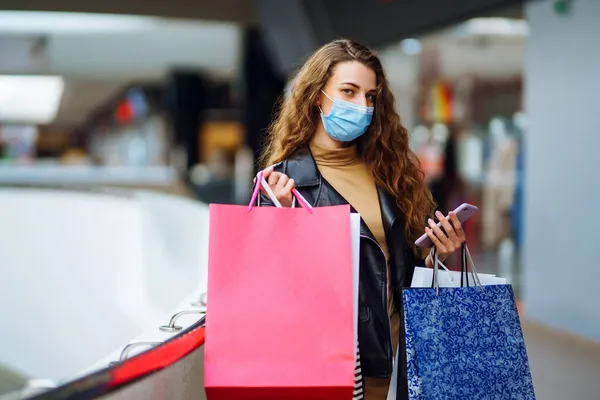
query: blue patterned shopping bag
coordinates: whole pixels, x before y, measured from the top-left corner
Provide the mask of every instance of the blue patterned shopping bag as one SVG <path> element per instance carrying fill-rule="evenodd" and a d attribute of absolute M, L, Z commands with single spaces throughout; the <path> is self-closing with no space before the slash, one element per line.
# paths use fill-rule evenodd
<path fill-rule="evenodd" d="M 444 288 L 443 287 L 403 289 L 403 299 L 409 394 L 410 400 L 463 400 L 478 399 L 503 400 L 507 399 L 530 400 L 535 397 L 522 330 L 511 285 L 503 285 Z"/>

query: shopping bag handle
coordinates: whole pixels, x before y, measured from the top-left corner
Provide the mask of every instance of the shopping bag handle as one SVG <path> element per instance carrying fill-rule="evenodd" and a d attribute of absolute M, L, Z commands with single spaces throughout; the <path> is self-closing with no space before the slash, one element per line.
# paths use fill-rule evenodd
<path fill-rule="evenodd" d="M 462 258 L 461 266 L 461 287 L 465 286 L 463 284 L 466 280 L 466 287 L 470 286 L 469 281 L 469 273 L 473 280 L 473 283 L 477 286 L 482 286 L 480 281 L 473 261 L 470 252 L 466 243 L 463 243 L 461 247 L 461 260 Z"/>
<path fill-rule="evenodd" d="M 454 283 L 454 279 L 451 274 L 449 269 L 445 266 L 445 264 L 438 259 L 438 263 L 448 274 L 448 275 L 450 282 Z M 437 258 L 437 250 L 434 245 L 431 250 L 430 253 L 431 259 L 434 260 Z M 437 279 L 437 278 L 434 273 L 433 275 L 432 273 L 432 279 L 431 288 L 434 288 L 435 279 Z"/>
<path fill-rule="evenodd" d="M 438 274 L 440 265 L 447 270 L 447 269 L 444 264 L 440 261 L 438 255 L 437 248 L 434 246 L 432 249 L 433 260 L 434 262 L 433 271 L 432 284 L 432 288 L 435 288 L 436 291 L 436 295 L 440 294 L 439 293 L 439 285 Z"/>
<path fill-rule="evenodd" d="M 464 242 L 461 247 L 461 253 L 463 261 L 461 268 L 461 287 L 464 287 L 463 276 L 466 276 L 467 287 L 469 286 L 468 279 L 468 274 L 470 273 L 476 286 L 480 286 L 484 291 L 484 288 L 479 278 L 473 261 L 467 246 Z M 434 245 L 431 251 L 432 259 L 433 257 L 434 268 L 432 282 L 432 288 L 436 288 L 436 296 L 438 293 L 439 285 L 438 274 L 440 266 L 447 271 L 448 271 L 447 267 L 439 260 L 437 250 Z"/>
<path fill-rule="evenodd" d="M 461 287 L 464 287 L 464 283 L 466 282 L 466 286 L 469 287 L 469 275 L 468 271 L 469 271 L 467 263 L 466 252 L 466 245 L 464 242 L 461 246 Z"/>
<path fill-rule="evenodd" d="M 264 171 L 260 171 L 257 175 L 255 184 L 253 192 L 248 208 L 248 212 L 251 211 L 259 195 L 260 187 L 264 189 L 270 199 L 278 209 L 283 207 L 276 197 L 266 180 L 264 178 Z M 312 214 L 313 212 L 313 208 L 303 196 L 294 188 L 292 191 L 292 195 L 294 196 L 294 200 L 298 201 L 302 207 Z"/>

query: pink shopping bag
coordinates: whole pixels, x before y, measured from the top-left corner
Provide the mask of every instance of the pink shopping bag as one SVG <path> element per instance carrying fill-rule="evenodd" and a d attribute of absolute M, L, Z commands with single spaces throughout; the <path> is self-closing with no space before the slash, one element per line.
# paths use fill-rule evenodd
<path fill-rule="evenodd" d="M 303 199 L 298 198 L 304 208 L 247 207 L 231 205 L 210 205 L 210 223 L 207 320 L 205 354 L 205 387 L 208 400 L 277 399 L 309 399 L 348 400 L 352 398 L 354 383 L 355 343 L 350 206 L 311 208 Z"/>

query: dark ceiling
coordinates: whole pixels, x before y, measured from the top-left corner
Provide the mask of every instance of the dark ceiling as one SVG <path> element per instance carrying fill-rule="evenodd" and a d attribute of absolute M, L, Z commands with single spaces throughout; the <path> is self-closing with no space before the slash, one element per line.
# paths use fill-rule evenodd
<path fill-rule="evenodd" d="M 124 0 L 104 1 L 98 0 L 0 0 L 0 10 L 55 11 L 101 13 L 145 15 L 223 21 L 234 22 L 244 24 L 253 24 L 257 21 L 252 0 Z"/>
<path fill-rule="evenodd" d="M 233 22 L 243 24 L 256 24 L 257 18 L 253 0 L 128 0 L 111 1 L 89 0 L 0 0 L 0 10 L 56 11 L 126 14 L 145 15 Z M 509 9 L 489 12 L 486 16 L 498 16 L 516 18 L 523 18 L 522 7 L 513 7 Z"/>

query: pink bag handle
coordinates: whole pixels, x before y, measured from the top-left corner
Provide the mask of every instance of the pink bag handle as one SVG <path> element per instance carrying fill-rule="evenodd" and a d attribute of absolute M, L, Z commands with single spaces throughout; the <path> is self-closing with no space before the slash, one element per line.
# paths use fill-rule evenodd
<path fill-rule="evenodd" d="M 259 194 L 260 188 L 262 186 L 269 197 L 274 204 L 278 209 L 283 207 L 276 197 L 272 190 L 264 178 L 264 173 L 265 172 L 261 171 L 257 174 L 255 186 L 253 192 L 248 208 L 248 212 L 251 211 L 257 199 Z M 297 199 L 301 206 L 306 209 L 309 213 L 313 213 L 313 208 L 303 196 L 294 188 L 292 191 L 293 196 Z"/>

